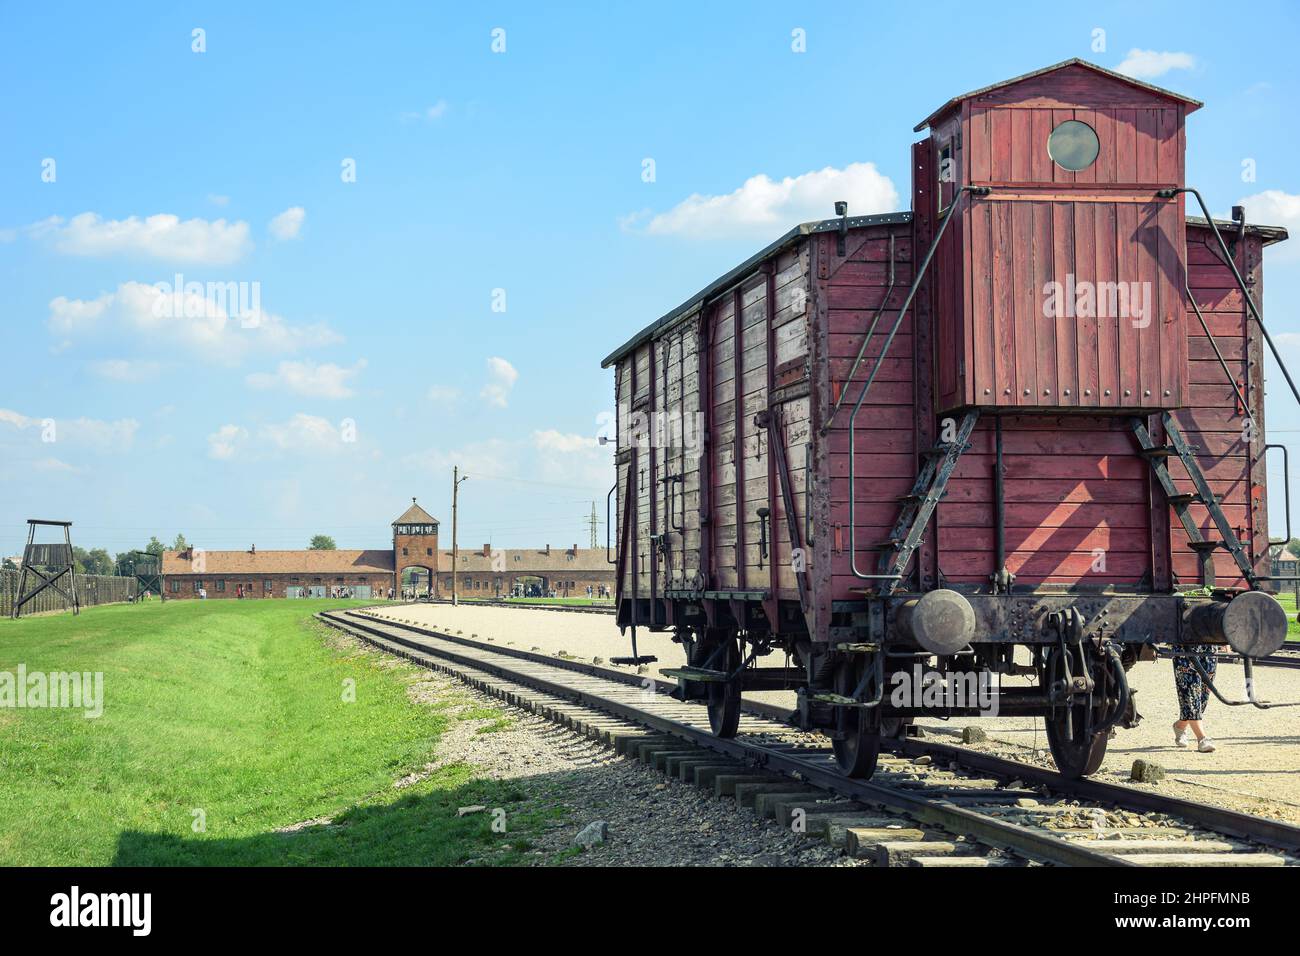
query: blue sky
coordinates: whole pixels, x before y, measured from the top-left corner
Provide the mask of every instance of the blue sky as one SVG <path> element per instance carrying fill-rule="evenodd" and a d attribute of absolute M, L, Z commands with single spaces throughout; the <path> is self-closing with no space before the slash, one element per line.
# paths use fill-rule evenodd
<path fill-rule="evenodd" d="M 800 220 L 830 215 L 832 199 L 849 197 L 854 213 L 908 207 L 911 127 L 949 96 L 1074 56 L 1140 72 L 1143 78 L 1207 102 L 1188 122 L 1188 176 L 1220 214 L 1246 196 L 1250 218 L 1300 227 L 1293 46 L 1300 18 L 1289 4 L 1001 4 L 970 22 L 970 8 L 895 4 L 566 4 L 544 12 L 532 5 L 268 4 L 4 4 L 0 5 L 0 319 L 0 553 L 18 551 L 28 516 L 73 519 L 76 543 L 119 550 L 180 532 L 204 547 L 302 548 L 314 532 L 331 533 L 343 547 L 385 546 L 390 521 L 414 495 L 449 528 L 450 466 L 464 466 L 462 542 L 515 546 L 586 543 L 583 518 L 612 482 L 609 451 L 593 441 L 613 387 L 598 361 L 625 338 Z M 1267 256 L 1265 318 L 1300 366 L 1300 237 Z M 261 310 L 253 326 L 150 290 L 180 274 L 186 282 L 256 283 Z M 1274 374 L 1268 418 L 1274 440 L 1300 435 L 1300 414 Z M 1255 182 L 1241 180 L 1245 159 L 1254 160 Z M 495 29 L 504 30 L 505 52 L 492 51 Z"/>

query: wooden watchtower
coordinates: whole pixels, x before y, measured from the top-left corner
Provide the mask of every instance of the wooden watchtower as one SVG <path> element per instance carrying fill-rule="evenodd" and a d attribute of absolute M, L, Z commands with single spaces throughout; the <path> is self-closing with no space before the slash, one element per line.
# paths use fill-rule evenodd
<path fill-rule="evenodd" d="M 36 519 L 28 519 L 28 534 L 22 562 L 18 589 L 11 616 L 18 619 L 23 607 L 49 587 L 62 596 L 75 615 L 79 613 L 79 601 L 77 597 L 74 554 L 70 536 L 71 522 Z M 37 527 L 62 527 L 64 540 L 60 543 L 35 543 Z M 28 587 L 29 574 L 37 579 L 29 592 Z M 66 576 L 66 588 L 60 581 Z"/>

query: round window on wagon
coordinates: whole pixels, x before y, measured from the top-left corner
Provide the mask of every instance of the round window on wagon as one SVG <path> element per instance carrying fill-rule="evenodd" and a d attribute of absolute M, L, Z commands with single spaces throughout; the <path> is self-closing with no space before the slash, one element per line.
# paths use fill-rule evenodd
<path fill-rule="evenodd" d="M 1050 156 L 1056 164 L 1069 171 L 1079 171 L 1085 169 L 1095 161 L 1099 153 L 1099 142 L 1096 132 L 1086 123 L 1076 120 L 1067 120 L 1058 125 L 1048 137 L 1047 148 Z"/>

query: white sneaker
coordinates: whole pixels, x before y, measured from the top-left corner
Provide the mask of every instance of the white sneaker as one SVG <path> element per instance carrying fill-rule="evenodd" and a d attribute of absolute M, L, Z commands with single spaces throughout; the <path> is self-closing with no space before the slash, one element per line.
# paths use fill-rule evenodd
<path fill-rule="evenodd" d="M 1200 753 L 1210 753 L 1216 751 L 1216 746 L 1212 740 L 1207 735 L 1199 740 L 1197 748 Z"/>
<path fill-rule="evenodd" d="M 1175 745 L 1181 748 L 1185 748 L 1191 740 L 1191 731 L 1189 727 L 1184 727 L 1180 732 L 1176 721 L 1173 726 L 1174 734 L 1174 739 Z"/>

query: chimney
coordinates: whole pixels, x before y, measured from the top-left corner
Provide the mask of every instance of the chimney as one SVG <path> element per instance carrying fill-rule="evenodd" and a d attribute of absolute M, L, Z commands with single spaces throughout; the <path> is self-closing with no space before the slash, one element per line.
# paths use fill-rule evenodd
<path fill-rule="evenodd" d="M 482 547 L 482 553 L 484 557 L 490 557 L 491 547 L 490 543 L 485 543 Z"/>
<path fill-rule="evenodd" d="M 572 547 L 572 552 L 576 557 L 577 549 L 578 551 L 578 546 L 575 542 Z"/>
<path fill-rule="evenodd" d="M 550 555 L 551 549 L 549 543 L 545 545 L 545 553 L 548 557 Z"/>
<path fill-rule="evenodd" d="M 250 546 L 250 548 L 249 553 L 255 555 L 256 553 L 256 548 L 255 544 L 254 544 Z"/>

